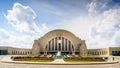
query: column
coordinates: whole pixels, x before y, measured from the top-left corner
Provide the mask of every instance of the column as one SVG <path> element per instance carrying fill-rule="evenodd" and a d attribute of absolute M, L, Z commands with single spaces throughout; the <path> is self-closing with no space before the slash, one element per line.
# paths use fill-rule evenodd
<path fill-rule="evenodd" d="M 53 37 L 53 52 L 55 49 L 55 41 Z"/>
<path fill-rule="evenodd" d="M 65 46 L 66 48 L 66 42 L 65 41 L 66 39 L 64 37 L 64 51 L 66 51 L 65 48 L 66 50 Z"/>
<path fill-rule="evenodd" d="M 72 43 L 70 41 L 70 51 L 72 51 Z"/>
<path fill-rule="evenodd" d="M 69 51 L 71 51 L 71 44 L 69 40 Z"/>
<path fill-rule="evenodd" d="M 69 40 L 67 40 L 67 51 L 69 51 Z"/>
<path fill-rule="evenodd" d="M 64 38 L 62 36 L 62 51 L 64 51 Z"/>
<path fill-rule="evenodd" d="M 55 39 L 55 49 L 57 52 L 57 36 Z"/>
<path fill-rule="evenodd" d="M 60 40 L 61 40 L 60 46 L 61 48 L 61 52 L 62 50 L 62 36 Z"/>
<path fill-rule="evenodd" d="M 47 44 L 46 47 L 47 47 L 47 51 L 49 51 L 49 44 Z"/>
<path fill-rule="evenodd" d="M 65 39 L 65 51 L 67 51 L 67 39 Z"/>
<path fill-rule="evenodd" d="M 53 51 L 55 51 L 55 38 L 53 38 L 53 47 L 54 45 Z"/>
<path fill-rule="evenodd" d="M 54 51 L 54 39 L 52 39 L 52 51 Z"/>
<path fill-rule="evenodd" d="M 59 43 L 58 42 L 59 38 L 57 36 L 57 52 L 59 49 Z"/>
<path fill-rule="evenodd" d="M 51 52 L 52 50 L 52 39 L 51 41 Z"/>
<path fill-rule="evenodd" d="M 50 50 L 50 40 L 49 42 L 49 52 Z"/>

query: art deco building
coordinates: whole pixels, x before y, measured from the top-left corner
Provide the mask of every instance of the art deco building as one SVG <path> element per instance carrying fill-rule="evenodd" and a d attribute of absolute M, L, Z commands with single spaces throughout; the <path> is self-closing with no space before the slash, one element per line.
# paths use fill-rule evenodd
<path fill-rule="evenodd" d="M 116 55 L 120 55 L 120 47 L 111 47 L 107 48 L 95 49 L 87 49 L 87 47 L 85 41 L 86 40 L 83 40 L 77 37 L 72 33 L 66 30 L 58 29 L 56 30 L 54 30 L 49 32 L 42 37 L 41 36 L 38 40 L 34 40 L 34 43 L 32 49 L 15 48 L 11 47 L 4 47 L 4 46 L 2 47 L 1 45 L 0 50 L 0 55 L 6 54 L 15 55 L 27 55 L 31 54 L 36 55 L 49 54 L 53 54 L 58 52 L 58 51 L 65 54 L 74 54 L 82 56 L 107 56 Z"/>
<path fill-rule="evenodd" d="M 59 51 L 63 53 L 74 54 L 78 54 L 84 56 L 88 55 L 87 54 L 87 48 L 85 42 L 85 40 L 81 40 L 81 39 L 75 36 L 75 35 L 68 31 L 64 30 L 63 30 L 57 29 L 59 30 L 54 30 L 49 32 L 45 35 L 37 40 L 35 40 L 33 46 L 32 50 L 32 54 L 36 54 L 34 55 L 40 54 L 55 53 Z"/>

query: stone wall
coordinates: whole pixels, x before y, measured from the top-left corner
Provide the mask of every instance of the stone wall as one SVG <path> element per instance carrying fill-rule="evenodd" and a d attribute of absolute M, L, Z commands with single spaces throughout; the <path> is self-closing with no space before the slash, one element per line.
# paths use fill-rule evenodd
<path fill-rule="evenodd" d="M 32 50 L 31 49 L 19 48 L 8 47 L 0 46 L 0 50 L 7 50 L 8 51 L 8 55 L 28 55 L 32 54 Z"/>

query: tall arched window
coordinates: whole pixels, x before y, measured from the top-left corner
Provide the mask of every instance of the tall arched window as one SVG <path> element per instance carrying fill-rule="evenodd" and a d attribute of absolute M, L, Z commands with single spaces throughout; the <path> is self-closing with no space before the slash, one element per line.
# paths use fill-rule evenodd
<path fill-rule="evenodd" d="M 56 37 L 54 38 L 53 38 L 49 41 L 48 42 L 46 45 L 45 49 L 48 51 L 52 51 L 50 52 L 54 51 L 52 52 L 57 51 L 61 51 L 70 52 L 74 50 L 74 47 L 70 40 L 66 38 L 62 37 Z"/>

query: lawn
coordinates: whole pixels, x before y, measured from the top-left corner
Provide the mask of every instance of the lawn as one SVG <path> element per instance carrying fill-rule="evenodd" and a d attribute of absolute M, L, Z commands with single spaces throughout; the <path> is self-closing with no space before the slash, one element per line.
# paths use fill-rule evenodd
<path fill-rule="evenodd" d="M 86 60 L 63 60 L 66 62 L 105 62 L 103 61 L 98 61 Z"/>
<path fill-rule="evenodd" d="M 55 60 L 23 60 L 26 62 L 53 62 Z"/>
<path fill-rule="evenodd" d="M 80 57 L 87 58 L 85 57 L 91 58 L 95 58 L 100 57 L 102 56 L 82 56 Z"/>

